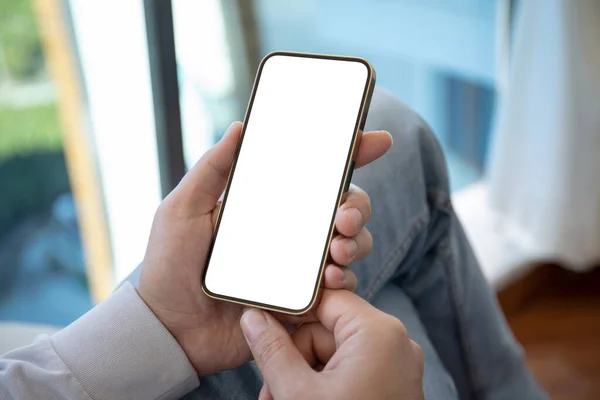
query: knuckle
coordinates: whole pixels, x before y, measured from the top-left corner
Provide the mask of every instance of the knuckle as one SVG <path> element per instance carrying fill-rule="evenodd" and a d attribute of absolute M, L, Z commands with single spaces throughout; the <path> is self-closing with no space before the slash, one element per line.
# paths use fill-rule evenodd
<path fill-rule="evenodd" d="M 283 340 L 279 337 L 269 337 L 259 342 L 257 352 L 258 356 L 257 362 L 260 364 L 265 365 L 271 362 L 276 357 L 277 353 L 283 349 L 284 345 Z"/>
<path fill-rule="evenodd" d="M 157 208 L 155 215 L 157 217 L 164 218 L 168 218 L 177 215 L 181 207 L 181 201 L 179 195 L 180 191 L 178 187 L 177 187 L 163 199 Z"/>
<path fill-rule="evenodd" d="M 392 316 L 388 316 L 389 329 L 393 334 L 396 339 L 402 341 L 406 341 L 410 340 L 408 337 L 408 333 L 404 324 L 398 319 Z"/>
<path fill-rule="evenodd" d="M 340 326 L 343 327 L 339 330 L 339 334 L 336 334 L 336 339 L 341 343 L 345 342 L 358 333 L 361 329 L 361 321 L 357 317 L 347 316 L 341 316 L 339 320 Z M 371 329 L 368 326 L 367 329 Z"/>
<path fill-rule="evenodd" d="M 417 343 L 410 339 L 410 343 L 412 347 L 412 351 L 416 360 L 416 363 L 421 375 L 422 375 L 424 366 L 424 356 L 423 352 L 421 348 Z"/>
<path fill-rule="evenodd" d="M 410 340 L 410 342 L 412 346 L 415 353 L 416 354 L 422 358 L 423 353 L 420 345 L 414 341 L 412 340 Z"/>
<path fill-rule="evenodd" d="M 155 215 L 155 219 L 158 220 L 165 218 L 172 212 L 173 206 L 173 201 L 172 200 L 168 195 L 159 205 L 156 210 Z"/>

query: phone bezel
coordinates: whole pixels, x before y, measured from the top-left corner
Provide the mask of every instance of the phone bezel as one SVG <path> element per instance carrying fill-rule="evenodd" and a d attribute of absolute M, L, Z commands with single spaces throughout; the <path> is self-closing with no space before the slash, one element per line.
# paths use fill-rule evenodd
<path fill-rule="evenodd" d="M 375 83 L 375 71 L 369 62 L 362 58 L 356 57 L 279 51 L 275 51 L 268 54 L 263 58 L 258 68 L 250 98 L 245 115 L 240 139 L 236 151 L 235 157 L 229 175 L 222 202 L 213 232 L 202 274 L 201 281 L 202 289 L 206 295 L 213 299 L 222 300 L 246 306 L 256 307 L 272 311 L 293 315 L 302 315 L 311 309 L 317 299 L 324 269 L 327 262 L 329 250 L 335 229 L 335 214 L 341 203 L 347 184 L 352 172 L 358 134 L 364 127 Z M 336 203 L 331 220 L 328 237 L 325 246 L 318 275 L 310 302 L 307 306 L 299 310 L 290 309 L 274 305 L 261 303 L 211 292 L 206 286 L 205 280 L 215 242 L 217 237 L 222 215 L 225 208 L 230 187 L 238 159 L 243 143 L 246 127 L 245 121 L 248 121 L 251 111 L 263 68 L 268 59 L 278 55 L 297 57 L 312 58 L 359 62 L 367 67 L 368 73 L 360 109 L 355 125 L 351 144 L 346 161 L 345 172 L 340 184 Z"/>

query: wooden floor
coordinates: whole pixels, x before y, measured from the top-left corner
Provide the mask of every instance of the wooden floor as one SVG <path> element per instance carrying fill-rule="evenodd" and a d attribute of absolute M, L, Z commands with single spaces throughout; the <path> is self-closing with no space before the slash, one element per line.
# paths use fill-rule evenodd
<path fill-rule="evenodd" d="M 538 269 L 527 277 L 499 294 L 499 298 L 513 332 L 525 348 L 527 362 L 539 382 L 554 400 L 600 400 L 600 267 L 590 274 L 576 274 L 567 272 L 553 265 L 547 265 Z"/>

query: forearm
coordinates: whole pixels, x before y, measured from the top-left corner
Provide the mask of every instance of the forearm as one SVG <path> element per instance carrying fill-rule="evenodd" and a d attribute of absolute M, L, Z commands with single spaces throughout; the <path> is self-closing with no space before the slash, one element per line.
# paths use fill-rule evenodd
<path fill-rule="evenodd" d="M 178 398 L 198 386 L 198 377 L 182 350 L 175 340 L 144 303 L 130 284 L 126 283 L 109 298 L 63 330 L 50 337 L 46 336 L 39 339 L 33 344 L 6 354 L 0 358 L 0 399 L 80 399 L 89 400 L 134 398 L 139 399 L 165 399 Z"/>

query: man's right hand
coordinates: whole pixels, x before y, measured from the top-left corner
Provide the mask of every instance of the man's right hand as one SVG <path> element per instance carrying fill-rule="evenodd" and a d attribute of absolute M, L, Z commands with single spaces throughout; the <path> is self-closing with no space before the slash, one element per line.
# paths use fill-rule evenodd
<path fill-rule="evenodd" d="M 291 337 L 281 324 L 271 315 L 258 309 L 249 309 L 242 315 L 241 322 L 242 330 L 265 381 L 260 399 L 312 399 L 316 398 L 337 399 L 394 399 L 419 400 L 424 398 L 422 386 L 423 370 L 423 355 L 418 345 L 409 339 L 404 325 L 397 319 L 376 309 L 367 302 L 349 291 L 325 290 L 317 312 L 320 323 L 303 324 Z"/>

